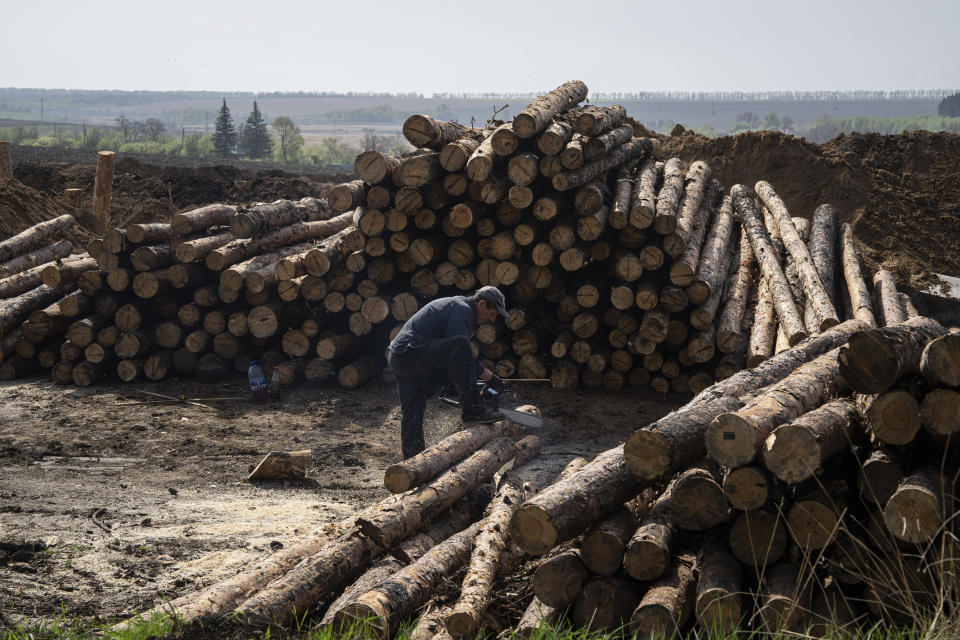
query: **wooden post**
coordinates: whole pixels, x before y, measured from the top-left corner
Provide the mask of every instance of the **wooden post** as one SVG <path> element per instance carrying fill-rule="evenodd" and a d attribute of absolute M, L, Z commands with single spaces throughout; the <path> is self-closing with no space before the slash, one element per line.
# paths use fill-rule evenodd
<path fill-rule="evenodd" d="M 7 141 L 0 141 L 0 182 L 13 179 L 13 167 L 11 151 L 11 144 Z"/>
<path fill-rule="evenodd" d="M 64 200 L 66 205 L 75 211 L 79 208 L 83 190 L 78 188 L 68 188 L 64 190 Z"/>
<path fill-rule="evenodd" d="M 94 191 L 93 209 L 95 216 L 102 224 L 104 229 L 110 228 L 110 207 L 114 167 L 115 153 L 111 151 L 98 151 Z"/>

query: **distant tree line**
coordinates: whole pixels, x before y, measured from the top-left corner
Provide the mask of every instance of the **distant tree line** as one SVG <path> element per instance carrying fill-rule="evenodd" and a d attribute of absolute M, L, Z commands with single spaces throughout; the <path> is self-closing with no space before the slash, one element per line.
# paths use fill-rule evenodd
<path fill-rule="evenodd" d="M 938 105 L 938 115 L 945 117 L 960 117 L 960 91 L 944 98 Z"/>

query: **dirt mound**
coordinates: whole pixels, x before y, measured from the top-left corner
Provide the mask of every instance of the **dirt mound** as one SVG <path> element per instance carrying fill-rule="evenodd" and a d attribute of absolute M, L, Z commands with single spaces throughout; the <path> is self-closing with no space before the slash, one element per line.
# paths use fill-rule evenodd
<path fill-rule="evenodd" d="M 246 171 L 233 166 L 223 165 L 209 167 L 155 166 L 125 157 L 116 161 L 112 199 L 112 225 L 121 227 L 134 223 L 168 220 L 174 213 L 212 203 L 245 204 L 282 199 L 297 199 L 309 196 L 318 197 L 326 194 L 331 184 L 319 176 L 290 174 L 279 170 Z M 64 188 L 81 188 L 84 193 L 81 203 L 82 210 L 91 210 L 95 166 L 65 163 L 20 163 L 15 166 L 15 178 L 25 185 L 43 193 L 48 201 L 60 203 Z"/>
<path fill-rule="evenodd" d="M 0 182 L 0 238 L 6 238 L 16 234 L 40 222 L 71 212 L 61 201 L 14 180 Z M 94 236 L 77 225 L 67 236 L 78 250 L 82 249 Z"/>
<path fill-rule="evenodd" d="M 728 187 L 739 182 L 751 186 L 761 179 L 773 184 L 793 215 L 809 218 L 818 205 L 827 202 L 837 205 L 843 222 L 853 222 L 866 261 L 871 268 L 881 266 L 893 270 L 901 283 L 917 285 L 931 272 L 960 275 L 960 136 L 942 133 L 915 132 L 898 135 L 860 134 L 841 136 L 822 146 L 775 132 L 761 132 L 711 139 L 680 129 L 663 141 L 663 157 L 677 156 L 688 162 L 701 158 L 711 165 L 714 175 Z"/>

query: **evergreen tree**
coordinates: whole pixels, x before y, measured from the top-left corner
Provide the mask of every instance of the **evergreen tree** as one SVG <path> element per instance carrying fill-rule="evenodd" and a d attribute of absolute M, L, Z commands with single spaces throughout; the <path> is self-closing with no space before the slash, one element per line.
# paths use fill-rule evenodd
<path fill-rule="evenodd" d="M 268 157 L 272 154 L 273 142 L 271 137 L 265 120 L 255 100 L 252 111 L 247 118 L 242 138 L 242 144 L 248 156 L 255 159 Z"/>
<path fill-rule="evenodd" d="M 957 93 L 944 98 L 938 105 L 938 114 L 942 117 L 960 117 L 960 93 Z"/>
<path fill-rule="evenodd" d="M 237 144 L 237 135 L 229 109 L 224 98 L 224 100 L 215 123 L 215 131 L 213 135 L 213 141 L 214 155 L 218 157 L 229 157 L 232 153 Z"/>

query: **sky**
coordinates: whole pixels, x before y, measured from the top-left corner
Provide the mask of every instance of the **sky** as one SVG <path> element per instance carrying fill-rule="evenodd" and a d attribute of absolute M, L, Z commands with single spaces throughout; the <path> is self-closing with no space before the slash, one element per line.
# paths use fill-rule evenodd
<path fill-rule="evenodd" d="M 684 0 L 630 1 L 551 0 L 480 3 L 449 0 L 357 0 L 189 1 L 99 0 L 93 3 L 59 0 L 24 2 L 0 0 L 0 87 L 144 90 L 284 91 L 471 92 L 534 92 L 552 89 L 567 80 L 582 79 L 593 92 L 835 90 L 872 89 L 952 89 L 960 86 L 956 49 L 960 4 L 955 0 L 805 0 L 800 2 Z"/>

